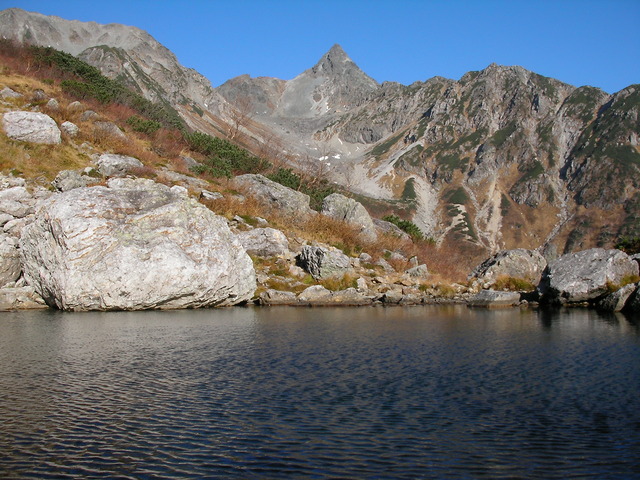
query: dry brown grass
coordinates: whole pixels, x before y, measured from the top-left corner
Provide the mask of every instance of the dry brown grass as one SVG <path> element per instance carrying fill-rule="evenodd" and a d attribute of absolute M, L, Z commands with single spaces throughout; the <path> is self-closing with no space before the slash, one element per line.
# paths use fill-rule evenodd
<path fill-rule="evenodd" d="M 4 135 L 0 135 L 0 171 L 12 172 L 27 179 L 39 179 L 44 183 L 53 180 L 59 171 L 67 169 L 80 169 L 88 166 L 91 162 L 90 158 L 67 144 L 53 145 L 43 145 L 11 140 Z"/>

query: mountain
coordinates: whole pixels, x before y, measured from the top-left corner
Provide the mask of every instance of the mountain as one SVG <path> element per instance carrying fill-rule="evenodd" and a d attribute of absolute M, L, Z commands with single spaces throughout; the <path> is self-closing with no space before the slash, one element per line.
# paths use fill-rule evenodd
<path fill-rule="evenodd" d="M 184 67 L 178 61 L 175 55 L 146 32 L 138 28 L 116 24 L 103 25 L 93 22 L 83 22 L 29 12 L 15 8 L 0 11 L 0 37 L 18 42 L 51 47 L 71 54 L 100 69 L 103 74 L 112 79 L 117 79 L 152 101 L 166 101 L 178 109 L 190 124 L 189 106 L 199 111 L 201 105 L 215 104 L 217 96 L 209 81 L 195 70 Z"/>
<path fill-rule="evenodd" d="M 170 102 L 193 128 L 227 137 L 318 175 L 322 173 L 356 193 L 382 200 L 391 208 L 399 208 L 436 242 L 460 242 L 470 248 L 491 251 L 513 247 L 545 248 L 549 255 L 592 246 L 610 246 L 618 236 L 640 236 L 640 162 L 639 135 L 640 85 L 632 85 L 611 95 L 594 87 L 575 87 L 516 66 L 489 65 L 485 70 L 470 72 L 458 80 L 437 77 L 407 85 L 391 82 L 379 84 L 363 72 L 339 45 L 335 45 L 311 68 L 290 80 L 242 75 L 214 89 L 203 76 L 180 65 L 174 55 L 145 32 L 133 27 L 77 22 L 11 9 L 0 12 L 0 35 L 22 42 L 50 45 L 78 56 L 112 78 L 118 78 L 149 99 Z"/>

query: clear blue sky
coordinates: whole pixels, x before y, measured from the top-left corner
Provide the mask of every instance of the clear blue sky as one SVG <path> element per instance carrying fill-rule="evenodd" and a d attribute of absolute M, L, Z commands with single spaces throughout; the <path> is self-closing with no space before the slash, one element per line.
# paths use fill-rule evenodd
<path fill-rule="evenodd" d="M 458 80 L 466 71 L 482 69 L 494 62 L 503 65 L 517 65 L 577 86 L 592 85 L 611 93 L 640 81 L 640 0 L 376 0 L 270 0 L 181 0 L 78 1 L 72 0 L 0 0 L 0 8 L 16 7 L 69 19 L 131 25 L 144 29 L 176 54 L 181 63 L 202 73 L 216 86 L 233 77 L 243 74 L 290 79 L 313 65 L 335 43 L 339 43 L 360 68 L 379 82 L 389 80 L 407 84 L 438 75 Z"/>

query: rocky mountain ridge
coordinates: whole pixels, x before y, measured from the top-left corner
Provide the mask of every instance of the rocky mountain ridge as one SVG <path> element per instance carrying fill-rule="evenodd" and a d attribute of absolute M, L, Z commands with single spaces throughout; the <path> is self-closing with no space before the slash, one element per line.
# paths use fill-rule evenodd
<path fill-rule="evenodd" d="M 457 81 L 438 77 L 406 86 L 391 82 L 379 84 L 362 72 L 337 44 L 313 67 L 291 80 L 240 76 L 215 89 L 200 75 L 179 65 L 173 54 L 140 29 L 115 25 L 86 24 L 11 9 L 0 12 L 0 35 L 23 42 L 50 45 L 80 56 L 112 78 L 119 78 L 149 98 L 170 102 L 193 128 L 233 137 L 240 132 L 253 146 L 276 139 L 292 165 L 302 168 L 318 168 L 337 182 L 364 195 L 401 203 L 416 224 L 438 242 L 461 242 L 469 247 L 489 251 L 515 247 L 542 248 L 550 255 L 593 246 L 609 246 L 616 237 L 640 235 L 638 214 L 640 177 L 639 127 L 640 89 L 636 84 L 611 95 L 590 86 L 578 88 L 518 67 L 491 65 L 479 72 L 469 72 Z"/>

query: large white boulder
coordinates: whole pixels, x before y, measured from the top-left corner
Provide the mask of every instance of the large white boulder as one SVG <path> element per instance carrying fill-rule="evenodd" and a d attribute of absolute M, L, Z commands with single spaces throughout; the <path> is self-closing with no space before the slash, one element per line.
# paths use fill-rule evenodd
<path fill-rule="evenodd" d="M 375 241 L 377 237 L 376 228 L 371 217 L 363 205 L 355 200 L 338 193 L 334 193 L 324 198 L 321 213 L 326 216 L 349 223 L 359 229 L 362 235 L 370 241 Z"/>
<path fill-rule="evenodd" d="M 268 179 L 260 174 L 245 174 L 239 176 L 234 179 L 236 185 L 268 206 L 289 215 L 294 215 L 300 218 L 305 218 L 315 213 L 310 207 L 310 197 L 303 193 L 299 192 Z"/>
<path fill-rule="evenodd" d="M 285 255 L 289 250 L 289 245 L 287 237 L 281 231 L 271 228 L 257 228 L 249 231 L 239 232 L 237 235 L 238 240 L 249 254 L 261 257 L 269 257 L 281 255 Z"/>
<path fill-rule="evenodd" d="M 106 153 L 99 156 L 96 162 L 99 172 L 105 176 L 123 176 L 135 169 L 144 167 L 143 163 L 136 158 L 124 155 Z"/>
<path fill-rule="evenodd" d="M 56 123 L 52 118 L 45 114 L 37 112 L 15 111 L 5 113 L 3 117 L 3 126 L 7 136 L 13 139 L 28 142 L 44 144 L 57 144 L 61 143 L 61 132 Z"/>
<path fill-rule="evenodd" d="M 146 179 L 119 179 L 109 181 L 109 188 L 101 186 L 78 188 L 51 197 L 37 212 L 35 221 L 23 230 L 20 244 L 25 278 L 50 305 L 65 310 L 125 310 L 189 308 L 236 304 L 250 299 L 256 287 L 255 273 L 251 259 L 228 228 L 225 220 L 194 200 L 165 186 Z"/>
<path fill-rule="evenodd" d="M 523 279 L 537 286 L 547 265 L 545 258 L 538 251 L 519 248 L 517 249 L 500 251 L 486 260 L 476 267 L 470 275 L 470 278 L 477 278 L 487 287 L 493 286 L 498 279 L 502 277 L 509 277 Z"/>
<path fill-rule="evenodd" d="M 594 301 L 607 294 L 611 286 L 620 285 L 624 280 L 638 275 L 639 270 L 638 263 L 622 251 L 613 249 L 607 250 L 600 248 L 595 248 L 574 253 L 567 254 L 550 263 L 540 283 L 539 288 L 543 301 L 558 304 Z"/>

